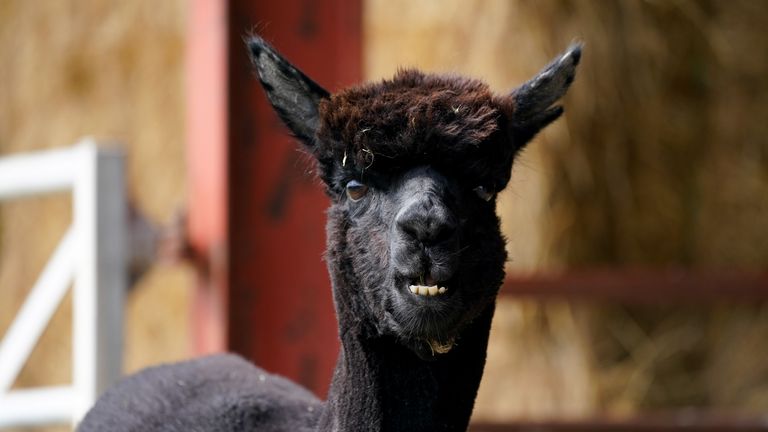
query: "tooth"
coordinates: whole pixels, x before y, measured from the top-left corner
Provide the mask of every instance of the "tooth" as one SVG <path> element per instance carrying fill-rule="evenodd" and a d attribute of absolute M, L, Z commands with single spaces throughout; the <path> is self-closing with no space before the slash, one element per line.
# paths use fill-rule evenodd
<path fill-rule="evenodd" d="M 410 285 L 409 288 L 409 289 L 412 293 L 417 294 L 418 292 L 418 287 L 414 285 Z"/>
<path fill-rule="evenodd" d="M 438 287 L 435 285 L 433 285 L 428 287 L 428 291 L 430 296 L 436 296 L 438 293 Z"/>
<path fill-rule="evenodd" d="M 429 289 L 428 287 L 420 285 L 421 286 L 418 286 L 419 295 L 425 296 L 428 295 Z"/>
<path fill-rule="evenodd" d="M 440 287 L 438 291 L 439 294 L 443 294 L 448 290 L 444 287 Z"/>

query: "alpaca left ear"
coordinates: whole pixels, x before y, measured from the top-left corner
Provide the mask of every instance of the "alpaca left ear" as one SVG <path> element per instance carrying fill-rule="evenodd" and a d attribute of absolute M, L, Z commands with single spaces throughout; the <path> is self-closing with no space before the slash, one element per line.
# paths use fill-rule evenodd
<path fill-rule="evenodd" d="M 252 63 L 268 98 L 278 115 L 295 136 L 302 140 L 304 144 L 311 147 L 320 121 L 319 117 L 318 106 L 321 100 L 330 97 L 329 93 L 284 58 L 270 45 L 258 36 L 251 36 L 247 42 Z"/>
<path fill-rule="evenodd" d="M 554 60 L 534 77 L 516 89 L 512 91 L 511 96 L 514 100 L 514 110 L 512 124 L 515 141 L 521 146 L 534 137 L 539 131 L 558 118 L 563 112 L 562 106 L 551 106 L 566 93 L 575 76 L 576 68 L 580 60 L 582 44 L 574 44 Z"/>

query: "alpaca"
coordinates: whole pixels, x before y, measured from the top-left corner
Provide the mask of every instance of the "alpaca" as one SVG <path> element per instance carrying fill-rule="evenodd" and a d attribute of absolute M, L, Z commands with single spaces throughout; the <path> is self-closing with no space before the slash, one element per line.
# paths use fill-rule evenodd
<path fill-rule="evenodd" d="M 328 211 L 326 260 L 331 277 L 341 348 L 327 399 L 324 403 L 296 384 L 265 372 L 234 355 L 220 355 L 145 370 L 120 382 L 101 397 L 79 427 L 79 431 L 466 431 L 483 369 L 496 296 L 504 277 L 505 245 L 495 210 L 496 196 L 508 183 L 514 158 L 536 133 L 561 115 L 563 107 L 552 105 L 565 94 L 574 77 L 581 53 L 579 44 L 571 47 L 532 79 L 507 95 L 495 95 L 484 83 L 469 78 L 426 74 L 413 69 L 400 70 L 391 80 L 352 87 L 332 95 L 291 64 L 258 36 L 247 40 L 252 63 L 275 111 L 314 159 L 332 205 Z"/>

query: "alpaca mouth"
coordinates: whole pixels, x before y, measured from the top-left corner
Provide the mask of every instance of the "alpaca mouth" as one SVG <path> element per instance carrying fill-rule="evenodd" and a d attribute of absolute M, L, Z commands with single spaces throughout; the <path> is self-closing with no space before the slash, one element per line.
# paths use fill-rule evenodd
<path fill-rule="evenodd" d="M 440 281 L 428 276 L 421 276 L 415 280 L 411 280 L 405 284 L 407 290 L 399 290 L 400 295 L 404 296 L 405 303 L 399 303 L 400 307 L 396 307 L 394 312 L 402 333 L 409 334 L 407 345 L 423 360 L 435 360 L 440 356 L 451 351 L 455 344 L 461 313 L 453 294 L 459 294 L 458 289 L 448 281 Z"/>
<path fill-rule="evenodd" d="M 416 296 L 429 297 L 443 296 L 448 290 L 444 285 L 443 283 L 438 283 L 432 276 L 428 275 L 426 277 L 422 276 L 420 279 L 419 283 L 413 282 L 415 283 L 409 285 L 409 291 Z"/>
<path fill-rule="evenodd" d="M 409 288 L 410 292 L 418 296 L 428 297 L 441 296 L 447 292 L 447 287 L 438 287 L 438 285 L 424 286 L 426 285 L 410 285 Z"/>

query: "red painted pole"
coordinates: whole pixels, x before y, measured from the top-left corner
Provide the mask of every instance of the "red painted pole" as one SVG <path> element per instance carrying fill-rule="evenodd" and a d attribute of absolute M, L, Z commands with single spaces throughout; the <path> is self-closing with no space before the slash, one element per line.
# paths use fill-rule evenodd
<path fill-rule="evenodd" d="M 187 100 L 187 183 L 188 187 L 187 208 L 187 238 L 195 266 L 198 271 L 195 290 L 192 301 L 192 346 L 197 355 L 227 350 L 228 265 L 227 260 L 229 212 L 228 207 L 228 137 L 227 74 L 228 68 L 226 4 L 225 0 L 190 0 L 187 37 L 185 91 Z"/>
<path fill-rule="evenodd" d="M 361 0 L 284 0 L 277 2 L 191 0 L 188 100 L 189 104 L 189 174 L 190 180 L 189 227 L 193 248 L 205 261 L 200 267 L 200 282 L 195 294 L 195 313 L 201 324 L 196 327 L 198 352 L 225 349 L 242 354 L 263 367 L 293 379 L 324 396 L 339 349 L 329 281 L 322 255 L 324 248 L 324 211 L 329 205 L 319 182 L 312 173 L 313 166 L 273 113 L 251 71 L 242 38 L 254 30 L 277 47 L 290 60 L 330 91 L 361 80 Z"/>

